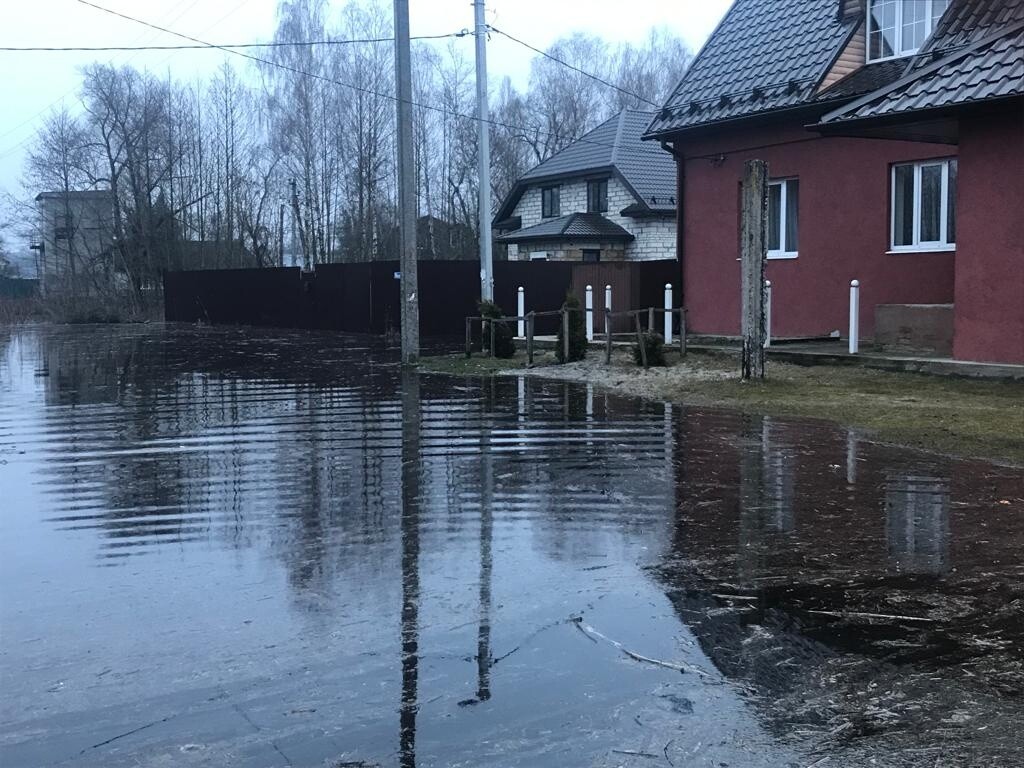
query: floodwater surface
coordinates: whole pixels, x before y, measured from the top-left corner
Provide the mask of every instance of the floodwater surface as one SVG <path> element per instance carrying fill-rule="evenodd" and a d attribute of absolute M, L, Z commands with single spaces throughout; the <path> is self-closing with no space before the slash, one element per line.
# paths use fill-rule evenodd
<path fill-rule="evenodd" d="M 139 326 L 126 328 L 0 328 L 0 766 L 12 766 L 621 766 L 1018 766 L 1024 727 L 1024 480 L 1019 469 L 947 459 L 873 444 L 854 432 L 825 425 L 617 398 L 586 387 L 519 378 L 461 379 L 402 372 L 393 353 L 367 341 L 321 333 Z"/>

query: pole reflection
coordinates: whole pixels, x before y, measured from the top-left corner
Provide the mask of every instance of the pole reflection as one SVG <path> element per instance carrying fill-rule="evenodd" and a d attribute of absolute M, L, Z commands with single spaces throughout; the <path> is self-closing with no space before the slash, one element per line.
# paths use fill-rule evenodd
<path fill-rule="evenodd" d="M 418 709 L 418 663 L 420 579 L 419 571 L 420 541 L 419 505 L 421 460 L 420 441 L 421 412 L 419 379 L 416 370 L 403 369 L 401 384 L 402 389 L 401 506 L 401 562 L 402 584 L 401 635 L 401 657 L 402 679 L 400 715 L 400 740 L 399 751 L 401 768 L 414 768 L 416 764 L 416 724 Z"/>

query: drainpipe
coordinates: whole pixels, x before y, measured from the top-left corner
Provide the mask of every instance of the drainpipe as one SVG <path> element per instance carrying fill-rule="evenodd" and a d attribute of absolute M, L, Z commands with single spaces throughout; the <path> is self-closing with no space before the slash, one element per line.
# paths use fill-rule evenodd
<path fill-rule="evenodd" d="M 684 275 L 684 212 L 685 166 L 686 160 L 685 156 L 666 141 L 661 141 L 661 146 L 664 151 L 668 152 L 675 158 L 677 170 L 676 199 L 677 215 L 676 213 L 677 227 L 676 243 L 680 282 L 679 295 L 679 301 L 680 307 L 686 307 L 686 285 Z"/>

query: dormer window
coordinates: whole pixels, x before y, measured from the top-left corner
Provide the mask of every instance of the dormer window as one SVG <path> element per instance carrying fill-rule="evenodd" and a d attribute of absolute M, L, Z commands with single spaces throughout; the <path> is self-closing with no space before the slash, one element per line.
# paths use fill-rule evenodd
<path fill-rule="evenodd" d="M 950 0 L 868 0 L 868 62 L 911 55 L 918 51 L 935 28 L 938 21 L 949 6 Z"/>

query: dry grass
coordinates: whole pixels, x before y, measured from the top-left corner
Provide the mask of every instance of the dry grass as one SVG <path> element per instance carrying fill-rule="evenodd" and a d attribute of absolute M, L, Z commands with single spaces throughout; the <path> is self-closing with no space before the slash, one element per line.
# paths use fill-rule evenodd
<path fill-rule="evenodd" d="M 522 373 L 538 377 L 591 383 L 627 395 L 701 405 L 726 406 L 750 412 L 820 418 L 865 430 L 880 440 L 958 456 L 983 458 L 1024 466 L 1024 382 L 990 381 L 881 371 L 842 366 L 804 367 L 769 361 L 767 379 L 762 382 L 740 382 L 737 361 L 723 356 L 692 353 L 682 362 L 677 355 L 669 355 L 669 367 L 644 371 L 633 364 L 626 351 L 616 351 L 611 367 L 604 364 L 602 355 L 592 353 L 586 361 L 563 366 L 555 365 L 551 353 L 538 355 L 535 367 L 526 371 L 524 355 L 507 361 L 457 356 L 429 358 L 422 361 L 425 370 L 470 376 Z"/>

